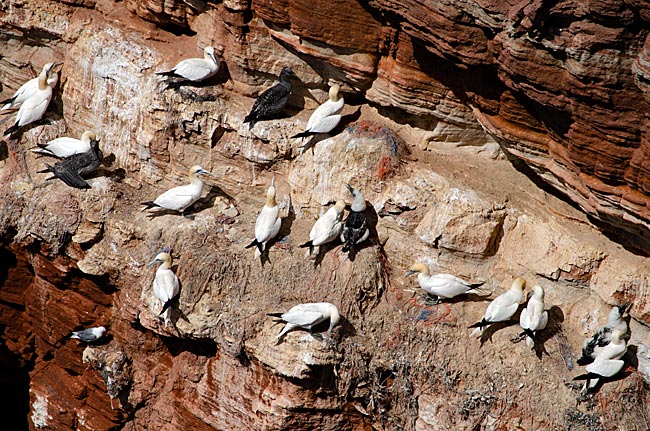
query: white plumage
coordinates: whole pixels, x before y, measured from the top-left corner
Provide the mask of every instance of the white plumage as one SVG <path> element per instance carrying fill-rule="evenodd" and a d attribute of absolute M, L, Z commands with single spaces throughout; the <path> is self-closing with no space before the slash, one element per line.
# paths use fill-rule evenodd
<path fill-rule="evenodd" d="M 98 327 L 94 327 L 78 331 L 73 331 L 70 338 L 75 338 L 87 343 L 95 341 L 103 336 L 106 331 L 106 328 L 102 326 Z"/>
<path fill-rule="evenodd" d="M 627 303 L 620 306 L 616 306 L 611 309 L 609 314 L 607 323 L 597 329 L 595 333 L 590 337 L 585 339 L 583 344 L 582 355 L 576 362 L 580 365 L 585 365 L 591 363 L 596 357 L 602 349 L 610 343 L 611 334 L 614 329 L 618 329 L 624 336 L 628 330 L 627 322 L 623 319 L 623 315 L 630 304 Z"/>
<path fill-rule="evenodd" d="M 161 303 L 161 309 L 160 314 L 164 319 L 166 325 L 169 321 L 168 314 L 169 311 L 170 301 L 179 294 L 180 288 L 179 280 L 172 270 L 172 259 L 168 252 L 160 252 L 147 266 L 151 266 L 157 263 L 161 263 L 157 270 L 153 283 L 153 289 L 155 297 L 159 299 Z"/>
<path fill-rule="evenodd" d="M 23 102 L 17 114 L 13 126 L 9 128 L 5 131 L 5 135 L 10 135 L 21 127 L 28 125 L 41 119 L 47 109 L 52 97 L 52 89 L 47 82 L 52 69 L 47 69 L 45 67 L 38 77 L 38 83 L 37 90 L 28 98 Z"/>
<path fill-rule="evenodd" d="M 293 307 L 287 312 L 278 316 L 287 323 L 277 337 L 278 340 L 289 331 L 295 328 L 303 328 L 311 331 L 313 327 L 326 320 L 329 320 L 329 325 L 328 334 L 331 334 L 332 328 L 339 323 L 340 315 L 336 306 L 330 303 L 324 302 L 320 303 L 311 303 L 299 304 Z M 277 314 L 270 314 L 276 317 Z"/>
<path fill-rule="evenodd" d="M 584 391 L 594 387 L 597 383 L 600 377 L 612 377 L 622 370 L 624 365 L 624 361 L 620 359 L 626 352 L 626 343 L 623 338 L 624 334 L 620 329 L 614 329 L 611 333 L 611 342 L 601 350 L 595 358 L 593 362 L 585 367 L 588 374 L 577 376 L 574 380 L 586 379 Z"/>
<path fill-rule="evenodd" d="M 190 184 L 182 186 L 175 187 L 161 194 L 152 202 L 144 202 L 145 207 L 144 210 L 152 208 L 159 208 L 181 212 L 184 216 L 184 211 L 193 204 L 200 198 L 202 191 L 203 183 L 200 177 L 202 175 L 212 175 L 200 166 L 196 165 L 190 168 L 188 173 Z"/>
<path fill-rule="evenodd" d="M 422 263 L 414 263 L 406 274 L 407 277 L 418 272 L 418 282 L 420 287 L 430 295 L 439 298 L 452 298 L 462 294 L 471 293 L 483 294 L 485 292 L 477 288 L 484 283 L 470 283 L 451 274 L 444 273 L 431 275 L 428 266 Z"/>
<path fill-rule="evenodd" d="M 517 310 L 522 297 L 526 282 L 524 278 L 518 277 L 513 283 L 510 289 L 496 298 L 489 304 L 481 321 L 469 327 L 474 329 L 471 334 L 473 336 L 480 336 L 484 328 L 493 323 L 505 321 L 511 318 Z"/>
<path fill-rule="evenodd" d="M 537 284 L 532 287 L 533 294 L 528 301 L 526 308 L 523 309 L 520 316 L 520 325 L 526 334 L 526 344 L 532 349 L 534 346 L 534 337 L 537 331 L 544 329 L 547 325 L 548 321 L 548 312 L 544 310 L 544 299 L 545 293 L 543 288 Z"/>
<path fill-rule="evenodd" d="M 50 141 L 32 150 L 34 152 L 41 154 L 62 158 L 68 157 L 77 154 L 84 153 L 90 151 L 90 142 L 97 139 L 94 131 L 85 131 L 82 135 L 80 139 L 69 137 L 61 137 Z"/>
<path fill-rule="evenodd" d="M 333 241 L 340 235 L 342 228 L 342 217 L 345 206 L 345 201 L 337 201 L 335 205 L 328 209 L 316 222 L 310 232 L 310 241 L 300 246 L 301 247 L 309 247 L 309 253 L 311 254 L 318 255 L 320 245 Z"/>
<path fill-rule="evenodd" d="M 255 239 L 245 248 L 255 247 L 255 256 L 258 257 L 264 252 L 267 242 L 275 237 L 279 232 L 281 225 L 281 219 L 279 216 L 279 208 L 276 201 L 276 191 L 273 178 L 270 185 L 267 190 L 266 198 L 266 202 L 259 214 L 256 220 L 255 229 Z"/>
<path fill-rule="evenodd" d="M 330 87 L 328 100 L 323 103 L 313 112 L 308 121 L 305 131 L 296 135 L 292 136 L 292 138 L 304 137 L 321 133 L 328 133 L 334 129 L 339 123 L 341 119 L 340 113 L 344 106 L 344 98 L 339 95 L 340 87 L 337 83 Z"/>
<path fill-rule="evenodd" d="M 182 60 L 168 72 L 158 72 L 157 74 L 170 77 L 183 78 L 183 79 L 196 82 L 204 80 L 216 74 L 219 69 L 219 63 L 216 57 L 212 46 L 208 46 L 204 48 L 204 58 L 193 58 Z"/>
<path fill-rule="evenodd" d="M 25 83 L 9 98 L 0 102 L 5 104 L 0 110 L 0 111 L 16 109 L 20 108 L 23 103 L 24 102 L 33 95 L 38 92 L 39 86 L 38 82 L 39 78 L 35 77 Z M 47 81 L 46 80 L 48 86 L 53 89 L 56 85 L 58 81 L 58 73 L 50 71 L 58 64 L 52 62 L 44 65 L 41 73 L 45 72 L 48 76 Z"/>

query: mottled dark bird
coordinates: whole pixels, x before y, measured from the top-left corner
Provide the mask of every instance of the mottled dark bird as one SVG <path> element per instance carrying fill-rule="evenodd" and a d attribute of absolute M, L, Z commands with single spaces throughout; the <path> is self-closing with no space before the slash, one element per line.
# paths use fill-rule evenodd
<path fill-rule="evenodd" d="M 611 341 L 611 334 L 614 329 L 619 329 L 624 337 L 628 330 L 627 322 L 623 319 L 623 315 L 631 309 L 631 303 L 626 303 L 620 306 L 616 306 L 611 309 L 608 318 L 608 322 L 602 326 L 589 338 L 585 339 L 583 344 L 582 355 L 577 361 L 577 365 L 586 365 L 592 363 L 596 357 Z"/>
<path fill-rule="evenodd" d="M 90 145 L 90 150 L 86 152 L 72 155 L 61 160 L 52 166 L 46 163 L 46 169 L 37 172 L 41 173 L 50 172 L 54 175 L 46 180 L 58 178 L 71 187 L 80 188 L 91 188 L 90 184 L 82 177 L 95 171 L 100 165 L 103 159 L 103 154 L 99 147 L 99 140 L 91 140 Z"/>
<path fill-rule="evenodd" d="M 249 114 L 244 119 L 243 123 L 250 123 L 248 128 L 251 128 L 259 121 L 271 118 L 280 113 L 286 104 L 290 93 L 292 89 L 290 78 L 295 75 L 289 67 L 284 67 L 279 76 L 279 83 L 268 89 L 258 96 Z"/>
<path fill-rule="evenodd" d="M 351 207 L 351 211 L 346 219 L 340 238 L 344 245 L 342 249 L 343 252 L 348 252 L 351 248 L 351 247 L 364 241 L 368 238 L 369 234 L 365 212 L 366 208 L 365 198 L 361 192 L 347 184 L 347 188 L 353 196 L 353 203 Z"/>

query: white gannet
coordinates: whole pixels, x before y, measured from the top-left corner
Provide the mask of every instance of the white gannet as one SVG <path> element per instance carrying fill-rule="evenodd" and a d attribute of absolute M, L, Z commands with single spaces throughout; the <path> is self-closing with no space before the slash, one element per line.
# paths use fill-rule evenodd
<path fill-rule="evenodd" d="M 70 338 L 75 338 L 87 343 L 95 341 L 102 337 L 105 333 L 107 329 L 103 326 L 98 327 L 94 327 L 78 331 L 73 331 Z"/>
<path fill-rule="evenodd" d="M 52 88 L 48 85 L 47 80 L 52 69 L 45 69 L 39 74 L 37 91 L 24 101 L 17 113 L 14 125 L 8 128 L 5 132 L 5 136 L 10 135 L 22 127 L 32 123 L 41 119 L 47 109 L 52 97 Z"/>
<path fill-rule="evenodd" d="M 310 231 L 310 240 L 299 247 L 309 247 L 309 254 L 318 255 L 319 251 L 319 246 L 332 241 L 339 237 L 342 229 L 342 219 L 343 211 L 346 205 L 344 201 L 339 200 L 318 219 Z"/>
<path fill-rule="evenodd" d="M 365 213 L 366 207 L 366 203 L 363 194 L 358 190 L 353 188 L 348 184 L 345 185 L 353 196 L 353 203 L 351 207 L 351 211 L 346 218 L 341 234 L 340 238 L 344 245 L 342 249 L 343 252 L 348 252 L 351 248 L 351 247 L 364 241 L 368 238 L 370 232 L 367 226 L 367 222 Z"/>
<path fill-rule="evenodd" d="M 610 343 L 601 350 L 592 362 L 585 367 L 587 374 L 577 376 L 572 380 L 586 380 L 583 390 L 585 392 L 596 385 L 600 377 L 612 377 L 622 370 L 625 362 L 620 358 L 626 353 L 626 343 L 622 336 L 626 335 L 620 330 L 616 328 L 611 331 Z"/>
<path fill-rule="evenodd" d="M 211 176 L 211 174 L 200 166 L 196 165 L 190 168 L 188 173 L 190 184 L 182 186 L 178 186 L 166 191 L 160 195 L 153 201 L 144 202 L 141 204 L 146 206 L 142 211 L 153 208 L 171 210 L 180 212 L 185 217 L 185 210 L 200 198 L 203 186 L 200 176 L 205 175 Z"/>
<path fill-rule="evenodd" d="M 52 165 L 46 164 L 46 169 L 38 171 L 40 173 L 50 172 L 54 175 L 45 180 L 50 180 L 56 178 L 60 179 L 69 186 L 83 189 L 92 187 L 82 176 L 94 172 L 100 165 L 103 159 L 103 154 L 99 146 L 99 140 L 92 140 L 90 143 L 90 148 L 87 152 L 75 154 L 65 158 Z"/>
<path fill-rule="evenodd" d="M 157 269 L 153 284 L 153 289 L 155 297 L 159 299 L 161 303 L 161 310 L 159 314 L 165 321 L 165 326 L 170 321 L 168 315 L 168 309 L 171 305 L 174 298 L 179 294 L 180 290 L 179 280 L 171 269 L 172 263 L 172 258 L 168 252 L 164 251 L 157 254 L 155 258 L 147 265 L 149 267 L 157 263 L 161 263 Z"/>
<path fill-rule="evenodd" d="M 45 155 L 61 158 L 72 156 L 72 155 L 87 152 L 90 148 L 90 142 L 96 139 L 96 133 L 92 131 L 86 131 L 82 134 L 80 139 L 69 137 L 60 137 L 43 144 L 39 144 L 37 148 L 32 149 L 33 152 Z"/>
<path fill-rule="evenodd" d="M 292 136 L 291 138 L 300 138 L 318 134 L 326 134 L 333 130 L 339 123 L 341 119 L 340 113 L 344 105 L 344 98 L 339 95 L 340 87 L 337 83 L 330 87 L 329 94 L 329 99 L 322 104 L 313 112 L 308 121 L 305 131 Z"/>
<path fill-rule="evenodd" d="M 206 79 L 216 74 L 219 69 L 219 63 L 216 57 L 212 46 L 206 46 L 204 49 L 204 58 L 194 58 L 186 59 L 181 61 L 169 71 L 155 73 L 158 75 L 175 78 L 180 78 L 194 82 L 198 82 Z"/>
<path fill-rule="evenodd" d="M 526 282 L 524 278 L 518 277 L 513 283 L 510 289 L 493 300 L 488 306 L 482 320 L 468 327 L 469 328 L 474 328 L 470 336 L 480 336 L 484 328 L 493 323 L 505 321 L 511 318 L 517 310 L 523 295 L 523 289 L 525 288 Z"/>
<path fill-rule="evenodd" d="M 4 104 L 0 111 L 16 109 L 20 108 L 24 101 L 26 100 L 38 91 L 38 77 L 36 77 L 31 79 L 21 86 L 10 98 L 0 101 L 0 105 Z M 58 81 L 58 73 L 51 70 L 61 63 L 46 63 L 42 69 L 48 76 L 47 81 L 47 85 L 53 89 L 56 85 Z"/>
<path fill-rule="evenodd" d="M 287 313 L 269 313 L 268 316 L 278 317 L 287 323 L 281 332 L 277 335 L 276 339 L 280 340 L 286 333 L 295 328 L 301 328 L 309 330 L 311 332 L 314 327 L 320 323 L 329 320 L 329 327 L 327 331 L 328 335 L 331 335 L 332 328 L 340 322 L 340 315 L 336 306 L 330 303 L 324 302 L 320 303 L 311 303 L 299 304 L 293 307 Z"/>
<path fill-rule="evenodd" d="M 405 276 L 407 277 L 418 272 L 418 282 L 421 288 L 438 301 L 441 297 L 446 299 L 455 297 L 459 295 L 468 293 L 485 294 L 485 291 L 478 289 L 485 282 L 475 283 L 470 283 L 459 278 L 451 274 L 446 273 L 431 275 L 428 266 L 422 263 L 414 263 Z"/>
<path fill-rule="evenodd" d="M 282 220 L 279 216 L 279 208 L 276 201 L 276 192 L 274 184 L 274 178 L 272 178 L 271 184 L 267 189 L 265 206 L 263 207 L 256 220 L 255 229 L 255 239 L 248 245 L 245 248 L 256 246 L 255 253 L 255 257 L 259 257 L 264 251 L 267 242 L 275 237 L 279 232 Z"/>
<path fill-rule="evenodd" d="M 623 314 L 627 312 L 632 303 L 626 303 L 620 306 L 614 306 L 610 311 L 607 323 L 596 330 L 596 332 L 590 337 L 585 339 L 583 344 L 582 355 L 576 362 L 580 365 L 586 365 L 592 362 L 602 349 L 609 344 L 612 331 L 614 329 L 620 330 L 623 335 L 627 334 L 628 326 L 626 322 L 623 318 Z"/>
<path fill-rule="evenodd" d="M 530 349 L 534 348 L 535 338 L 536 332 L 545 328 L 548 322 L 548 312 L 544 310 L 544 299 L 545 293 L 543 288 L 538 285 L 534 285 L 532 289 L 533 293 L 529 299 L 526 308 L 523 309 L 520 315 L 520 325 L 526 336 L 526 343 Z"/>
<path fill-rule="evenodd" d="M 253 127 L 256 122 L 270 118 L 280 113 L 286 104 L 290 93 L 292 89 L 290 78 L 295 75 L 291 69 L 285 66 L 282 70 L 279 76 L 279 83 L 268 89 L 258 96 L 249 114 L 244 118 L 243 123 L 249 123 L 249 129 Z"/>

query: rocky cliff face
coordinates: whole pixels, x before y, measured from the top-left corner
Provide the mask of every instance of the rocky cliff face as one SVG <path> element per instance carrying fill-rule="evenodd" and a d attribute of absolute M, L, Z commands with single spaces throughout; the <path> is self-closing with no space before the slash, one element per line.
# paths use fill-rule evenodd
<path fill-rule="evenodd" d="M 64 61 L 62 77 L 48 112 L 48 121 L 0 144 L 1 212 L 0 320 L 3 406 L 18 430 L 28 421 L 29 429 L 420 429 L 647 429 L 647 383 L 650 379 L 648 245 L 648 177 L 649 10 L 643 2 L 444 2 L 314 2 L 90 1 L 47 2 L 10 0 L 0 8 L 0 75 L 6 97 L 50 60 Z M 402 276 L 414 261 L 485 284 L 496 297 L 519 275 L 546 288 L 550 321 L 536 352 L 510 340 L 520 332 L 517 325 L 496 328 L 482 340 L 470 339 L 466 327 L 481 318 L 487 301 L 476 296 L 432 306 L 423 303 L 416 281 Z M 604 322 L 611 306 L 632 300 L 626 376 L 605 384 L 594 398 L 576 407 L 576 391 L 565 383 L 584 371 L 574 363 L 584 337 Z M 373 226 L 371 240 L 350 258 L 338 246 L 326 247 L 316 263 L 306 258 L 301 247 L 317 215 L 338 198 L 352 202 L 344 186 L 349 182 L 364 192 Z M 108 159 L 87 190 L 72 189 L 37 172 L 47 162 L 28 149 L 58 136 L 77 136 L 87 129 L 96 130 Z M 279 345 L 274 338 L 280 328 L 266 313 L 283 311 L 300 302 L 335 302 L 345 319 L 330 341 L 294 331 Z M 191 220 L 170 213 L 149 219 L 139 204 L 184 181 L 188 167 L 198 163 L 213 173 Z M 330 82 L 340 82 L 347 102 L 343 123 L 332 138 L 308 145 L 288 137 L 302 130 Z M 168 89 L 154 74 L 189 56 L 199 56 L 204 45 L 213 45 L 223 60 L 220 72 L 208 84 Z M 171 246 L 182 289 L 170 326 L 158 319 L 151 285 L 155 270 L 145 266 L 164 246 Z M 257 124 L 251 131 L 241 122 L 259 92 L 269 87 L 286 64 L 298 75 L 285 117 Z M 283 210 L 283 228 L 263 267 L 246 246 L 273 175 Z M 72 329 L 110 323 L 106 340 L 89 348 L 68 337 Z"/>

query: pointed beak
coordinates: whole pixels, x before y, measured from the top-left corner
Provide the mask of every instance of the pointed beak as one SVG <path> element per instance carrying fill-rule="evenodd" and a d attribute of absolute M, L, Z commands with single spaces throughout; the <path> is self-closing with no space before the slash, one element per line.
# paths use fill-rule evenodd
<path fill-rule="evenodd" d="M 414 274 L 416 272 L 412 270 L 410 270 L 406 272 L 405 277 L 408 277 Z"/>
<path fill-rule="evenodd" d="M 627 302 L 618 307 L 620 315 L 622 315 L 627 312 L 629 312 L 632 307 L 633 303 L 631 302 Z"/>
<path fill-rule="evenodd" d="M 272 186 L 274 186 L 274 177 L 275 179 L 274 175 L 272 178 L 271 185 Z"/>
<path fill-rule="evenodd" d="M 205 175 L 212 177 L 213 176 L 209 171 L 202 169 L 198 171 L 197 172 L 197 173 Z"/>
<path fill-rule="evenodd" d="M 154 265 L 159 262 L 161 261 L 157 258 L 153 260 L 147 264 L 147 267 L 150 267 Z"/>
<path fill-rule="evenodd" d="M 350 193 L 352 193 L 354 196 L 354 189 L 350 184 L 346 184 L 346 186 Z"/>

